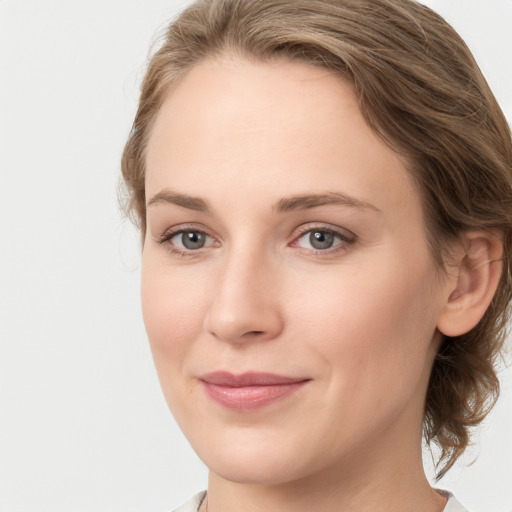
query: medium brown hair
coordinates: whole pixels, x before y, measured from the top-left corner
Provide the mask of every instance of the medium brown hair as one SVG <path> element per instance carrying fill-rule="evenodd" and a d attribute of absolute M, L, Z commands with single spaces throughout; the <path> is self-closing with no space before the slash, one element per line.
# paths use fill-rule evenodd
<path fill-rule="evenodd" d="M 465 335 L 444 339 L 432 370 L 425 406 L 424 437 L 428 443 L 437 443 L 441 449 L 438 467 L 439 478 L 449 469 L 470 443 L 470 429 L 482 421 L 498 397 L 499 387 L 495 364 L 505 339 L 511 294 L 512 192 L 512 147 L 511 134 L 505 118 L 468 48 L 451 26 L 432 10 L 412 0 L 198 0 L 169 25 L 160 49 L 152 57 L 143 83 L 138 111 L 122 159 L 122 170 L 127 192 L 125 207 L 145 233 L 145 149 L 154 119 L 167 94 L 193 66 L 205 58 L 231 54 L 266 62 L 280 57 L 305 62 L 334 71 L 354 85 L 361 111 L 370 127 L 393 149 L 406 157 L 421 194 L 432 255 L 439 269 L 444 269 L 448 242 L 467 230 L 498 230 L 503 237 L 504 251 L 500 283 L 490 306 L 479 324 Z"/>

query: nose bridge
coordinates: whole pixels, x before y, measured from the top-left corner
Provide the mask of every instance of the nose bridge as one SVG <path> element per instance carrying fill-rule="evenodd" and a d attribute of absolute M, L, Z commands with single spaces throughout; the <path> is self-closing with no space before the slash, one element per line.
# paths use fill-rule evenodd
<path fill-rule="evenodd" d="M 276 266 L 271 263 L 270 259 L 261 248 L 242 244 L 227 251 L 220 272 L 216 281 L 216 287 L 209 310 L 205 319 L 205 329 L 219 339 L 234 343 L 257 339 L 259 340 L 270 339 L 278 335 L 282 328 L 282 322 L 277 293 L 277 285 Z"/>

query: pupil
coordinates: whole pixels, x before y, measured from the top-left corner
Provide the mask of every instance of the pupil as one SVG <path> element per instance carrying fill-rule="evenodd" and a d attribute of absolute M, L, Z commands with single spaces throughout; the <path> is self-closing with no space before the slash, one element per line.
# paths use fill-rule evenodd
<path fill-rule="evenodd" d="M 310 235 L 310 240 L 311 246 L 317 249 L 326 249 L 331 248 L 334 242 L 334 234 L 327 232 L 312 232 Z"/>
<path fill-rule="evenodd" d="M 199 249 L 203 247 L 205 243 L 205 235 L 201 233 L 195 232 L 186 232 L 182 234 L 182 242 L 184 247 L 188 249 Z"/>

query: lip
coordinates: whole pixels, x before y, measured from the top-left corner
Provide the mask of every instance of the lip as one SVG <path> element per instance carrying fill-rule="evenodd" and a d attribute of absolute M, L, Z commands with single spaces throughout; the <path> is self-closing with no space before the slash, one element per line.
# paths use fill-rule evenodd
<path fill-rule="evenodd" d="M 218 371 L 202 375 L 199 379 L 202 383 L 206 393 L 212 400 L 225 407 L 238 410 L 250 410 L 262 408 L 288 396 L 297 391 L 311 379 L 304 378 L 295 378 L 268 373 L 252 372 L 238 374 L 222 371 Z"/>

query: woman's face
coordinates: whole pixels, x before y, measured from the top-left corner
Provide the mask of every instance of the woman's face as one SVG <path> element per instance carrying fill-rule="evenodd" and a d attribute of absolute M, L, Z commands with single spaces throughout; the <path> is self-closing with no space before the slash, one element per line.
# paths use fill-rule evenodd
<path fill-rule="evenodd" d="M 207 60 L 196 66 L 167 98 L 156 120 L 147 148 L 147 231 L 143 248 L 142 281 L 143 314 L 161 384 L 171 410 L 196 451 L 215 475 L 232 481 L 260 483 L 288 482 L 319 474 L 330 468 L 355 470 L 372 461 L 390 464 L 399 453 L 419 452 L 424 403 L 430 369 L 439 342 L 435 325 L 447 297 L 446 283 L 438 276 L 429 256 L 419 196 L 401 158 L 373 134 L 361 115 L 351 86 L 323 69 L 283 60 L 269 65 L 225 59 Z"/>

